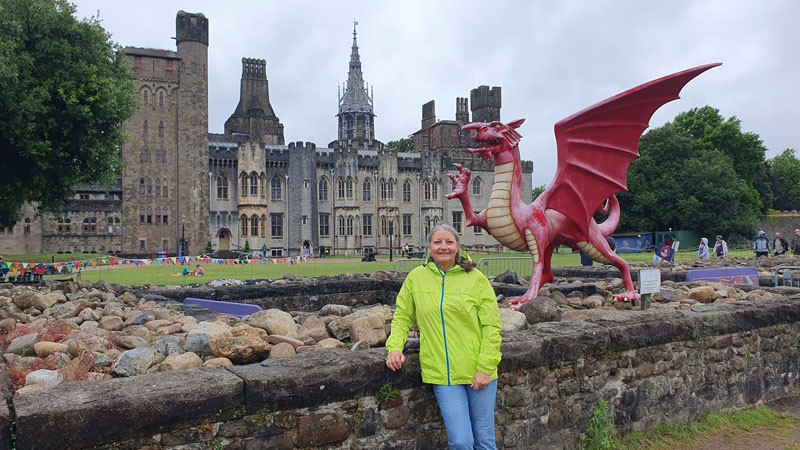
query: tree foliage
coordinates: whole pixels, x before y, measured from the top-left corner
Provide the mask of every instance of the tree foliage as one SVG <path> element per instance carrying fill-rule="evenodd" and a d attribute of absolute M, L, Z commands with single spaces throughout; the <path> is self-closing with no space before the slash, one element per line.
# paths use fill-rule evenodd
<path fill-rule="evenodd" d="M 800 161 L 795 155 L 794 149 L 786 149 L 782 154 L 773 158 L 768 161 L 769 171 L 775 182 L 774 186 L 777 199 L 783 203 L 795 205 L 800 202 Z M 789 208 L 775 205 L 777 209 L 789 209 Z"/>
<path fill-rule="evenodd" d="M 56 211 L 73 198 L 75 186 L 110 181 L 121 168 L 119 149 L 123 143 L 122 122 L 133 113 L 134 86 L 128 62 L 96 19 L 76 20 L 74 6 L 63 0 L 3 0 L 0 4 L 0 139 L 0 224 L 13 225 L 18 219 L 21 206 L 28 201 L 36 204 L 43 211 Z"/>
<path fill-rule="evenodd" d="M 754 133 L 741 131 L 741 121 L 734 116 L 724 120 L 718 110 L 709 106 L 699 107 L 680 114 L 676 117 L 673 123 L 679 130 L 683 130 L 699 144 L 702 150 L 720 150 L 732 159 L 734 171 L 736 175 L 758 191 L 760 200 L 759 211 L 764 215 L 772 205 L 774 198 L 767 176 L 765 162 L 766 149 L 758 135 Z"/>
<path fill-rule="evenodd" d="M 710 235 L 716 234 L 750 236 L 754 230 L 756 221 L 772 204 L 772 192 L 768 182 L 764 157 L 766 150 L 756 134 L 741 132 L 739 121 L 736 117 L 725 120 L 716 109 L 707 106 L 679 114 L 674 121 L 652 130 L 642 136 L 639 147 L 641 157 L 632 163 L 628 175 L 628 192 L 619 195 L 622 208 L 621 228 L 635 230 L 691 229 Z"/>
<path fill-rule="evenodd" d="M 532 192 L 532 200 L 534 200 L 546 190 L 546 185 L 541 185 L 539 186 L 533 187 Z"/>
<path fill-rule="evenodd" d="M 389 149 L 401 152 L 413 152 L 414 148 L 414 141 L 412 137 L 407 137 L 398 140 L 394 140 L 390 141 L 386 144 L 386 148 Z"/>

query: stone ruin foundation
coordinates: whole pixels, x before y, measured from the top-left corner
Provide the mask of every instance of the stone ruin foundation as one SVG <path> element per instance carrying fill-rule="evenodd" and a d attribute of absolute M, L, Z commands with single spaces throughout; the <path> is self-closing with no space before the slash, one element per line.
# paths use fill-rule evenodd
<path fill-rule="evenodd" d="M 799 395 L 800 289 L 769 287 L 762 276 L 762 286 L 746 288 L 733 297 L 720 287 L 711 288 L 716 301 L 681 304 L 674 300 L 658 299 L 651 310 L 639 311 L 629 307 L 578 308 L 578 301 L 612 290 L 616 270 L 601 268 L 559 270 L 547 296 L 560 307 L 567 320 L 531 323 L 536 311 L 525 311 L 529 321 L 523 328 L 504 332 L 496 409 L 497 448 L 574 449 L 600 397 L 607 400 L 619 433 L 650 429 L 658 423 L 689 421 L 706 412 L 740 408 Z M 124 378 L 66 383 L 41 391 L 15 395 L 4 381 L 5 407 L 0 407 L 0 449 L 62 449 L 66 448 L 171 449 L 208 448 L 242 449 L 257 448 L 401 449 L 446 447 L 446 437 L 431 388 L 421 383 L 417 355 L 410 351 L 405 369 L 395 374 L 384 367 L 384 348 L 355 349 L 344 347 L 298 353 L 295 357 L 222 367 L 157 372 Z M 287 279 L 236 286 L 141 289 L 127 288 L 137 297 L 172 304 L 188 296 L 250 303 L 290 311 L 316 311 L 331 303 L 357 308 L 378 303 L 392 304 L 403 277 L 381 273 L 370 276 L 347 276 L 309 280 Z M 679 270 L 664 271 L 663 282 L 674 293 L 686 290 Z M 523 293 L 525 286 L 495 282 L 496 293 L 507 298 Z M 201 316 L 209 311 L 187 311 Z M 708 287 L 701 283 L 688 289 Z"/>

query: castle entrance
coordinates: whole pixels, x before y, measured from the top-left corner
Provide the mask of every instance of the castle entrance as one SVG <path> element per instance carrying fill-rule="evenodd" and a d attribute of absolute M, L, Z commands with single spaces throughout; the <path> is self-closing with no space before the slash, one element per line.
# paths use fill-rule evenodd
<path fill-rule="evenodd" d="M 231 250 L 231 232 L 227 229 L 219 229 L 218 236 L 218 240 L 217 251 L 227 251 Z"/>

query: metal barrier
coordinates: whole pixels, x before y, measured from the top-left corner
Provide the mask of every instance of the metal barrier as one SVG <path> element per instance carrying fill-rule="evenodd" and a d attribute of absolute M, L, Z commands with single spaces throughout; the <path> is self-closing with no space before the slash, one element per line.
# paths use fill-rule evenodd
<path fill-rule="evenodd" d="M 511 268 L 519 277 L 530 277 L 532 273 L 532 269 L 533 265 L 531 257 L 488 257 L 479 259 L 477 263 L 477 267 L 482 273 L 488 277 L 493 277 L 503 273 Z"/>
<path fill-rule="evenodd" d="M 791 266 L 781 265 L 774 268 L 774 286 L 779 287 L 779 280 L 783 281 L 783 286 L 789 286 L 791 287 L 796 285 L 800 288 L 800 266 Z M 793 271 L 798 272 L 797 274 L 793 274 Z"/>
<path fill-rule="evenodd" d="M 479 259 L 476 266 L 482 273 L 488 277 L 494 277 L 510 269 L 514 271 L 519 276 L 530 277 L 532 272 L 532 261 L 531 257 L 488 257 Z M 425 263 L 425 259 L 407 258 L 395 260 L 392 269 L 393 271 L 408 272 L 417 267 Z"/>
<path fill-rule="evenodd" d="M 392 268 L 393 271 L 405 272 L 409 272 L 415 268 L 424 264 L 426 259 L 406 258 L 398 259 L 394 261 Z"/>

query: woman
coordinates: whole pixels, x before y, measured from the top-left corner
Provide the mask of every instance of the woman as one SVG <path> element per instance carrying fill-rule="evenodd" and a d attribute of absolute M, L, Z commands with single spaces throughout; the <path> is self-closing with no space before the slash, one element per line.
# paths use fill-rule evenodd
<path fill-rule="evenodd" d="M 709 259 L 709 254 L 708 239 L 704 237 L 703 237 L 697 251 L 699 259 Z"/>
<path fill-rule="evenodd" d="M 434 227 L 429 239 L 430 256 L 426 264 L 411 271 L 402 286 L 397 298 L 390 336 L 386 343 L 387 354 L 386 365 L 393 371 L 401 369 L 405 360 L 402 351 L 410 329 L 416 320 L 420 335 L 420 350 L 419 357 L 423 383 L 432 384 L 444 420 L 450 449 L 495 449 L 494 428 L 494 408 L 497 385 L 497 367 L 500 361 L 501 322 L 494 292 L 486 277 L 476 269 L 466 253 L 461 252 L 457 232 L 449 225 L 441 224 Z"/>
<path fill-rule="evenodd" d="M 727 242 L 723 239 L 721 235 L 716 235 L 716 241 L 715 246 L 713 249 L 713 254 L 718 258 L 724 258 L 728 256 L 728 251 Z"/>

